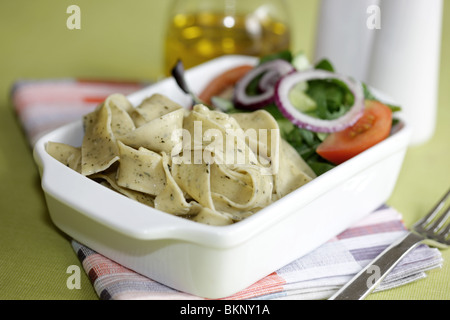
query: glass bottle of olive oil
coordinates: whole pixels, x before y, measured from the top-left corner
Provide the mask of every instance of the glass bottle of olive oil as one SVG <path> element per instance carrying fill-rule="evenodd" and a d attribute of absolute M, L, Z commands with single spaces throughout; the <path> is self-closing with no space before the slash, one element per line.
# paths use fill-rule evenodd
<path fill-rule="evenodd" d="M 287 9 L 284 0 L 175 0 L 172 4 L 168 27 L 165 40 L 165 71 L 167 75 L 179 58 L 183 61 L 185 68 L 189 68 L 206 61 L 227 54 L 238 54 L 254 56 L 261 56 L 289 49 L 290 45 L 290 33 Z"/>

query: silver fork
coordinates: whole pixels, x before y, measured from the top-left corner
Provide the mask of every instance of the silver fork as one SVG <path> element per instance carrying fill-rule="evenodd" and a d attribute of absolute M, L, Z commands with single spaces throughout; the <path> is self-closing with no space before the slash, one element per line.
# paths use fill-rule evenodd
<path fill-rule="evenodd" d="M 404 236 L 384 250 L 381 254 L 370 263 L 328 300 L 361 300 L 366 298 L 381 282 L 385 277 L 398 263 L 405 255 L 421 244 L 425 243 L 431 246 L 444 249 L 450 246 L 450 223 L 446 224 L 450 219 L 450 208 L 444 209 L 446 202 L 450 195 L 450 189 L 426 216 L 415 223 L 409 232 Z"/>

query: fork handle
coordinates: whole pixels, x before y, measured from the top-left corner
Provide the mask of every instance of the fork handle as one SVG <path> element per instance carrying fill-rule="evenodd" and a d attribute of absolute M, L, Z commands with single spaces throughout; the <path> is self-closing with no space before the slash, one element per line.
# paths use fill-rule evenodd
<path fill-rule="evenodd" d="M 390 271 L 393 269 L 404 256 L 422 242 L 425 239 L 421 236 L 412 232 L 408 232 L 407 234 L 392 244 L 387 248 L 376 258 L 363 269 L 351 280 L 329 299 L 332 300 L 362 300 L 376 288 Z"/>

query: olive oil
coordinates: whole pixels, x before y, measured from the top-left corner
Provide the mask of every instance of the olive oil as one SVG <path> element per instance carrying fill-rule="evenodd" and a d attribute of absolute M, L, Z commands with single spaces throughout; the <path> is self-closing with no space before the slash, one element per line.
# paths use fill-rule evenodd
<path fill-rule="evenodd" d="M 290 43 L 290 31 L 286 24 L 267 17 L 260 18 L 255 15 L 241 15 L 227 16 L 223 14 L 204 12 L 193 14 L 178 14 L 174 16 L 167 31 L 165 47 L 165 70 L 168 75 L 178 59 L 182 59 L 185 68 L 189 68 L 214 58 L 228 54 L 240 54 L 260 57 L 269 54 L 289 49 Z"/>

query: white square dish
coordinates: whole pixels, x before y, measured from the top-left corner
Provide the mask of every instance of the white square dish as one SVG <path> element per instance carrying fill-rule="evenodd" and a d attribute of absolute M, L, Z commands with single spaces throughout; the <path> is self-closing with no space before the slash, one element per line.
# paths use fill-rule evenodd
<path fill-rule="evenodd" d="M 58 228 L 81 243 L 128 268 L 175 289 L 205 298 L 224 298 L 244 289 L 260 279 L 313 250 L 385 202 L 391 194 L 400 171 L 411 134 L 409 127 L 402 120 L 389 138 L 331 170 L 243 221 L 227 226 L 209 226 L 161 212 L 130 199 L 105 187 L 67 167 L 49 155 L 45 149 L 46 143 L 50 141 L 80 146 L 83 136 L 82 119 L 42 136 L 35 145 L 34 156 L 42 178 L 42 183 L 51 219 Z M 186 77 L 194 92 L 198 92 L 215 76 L 230 67 L 245 63 L 255 63 L 257 59 L 241 56 L 225 56 L 186 71 Z M 180 90 L 172 78 L 168 78 L 127 97 L 135 105 L 153 93 L 160 93 L 185 106 L 190 103 L 190 98 Z"/>

